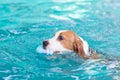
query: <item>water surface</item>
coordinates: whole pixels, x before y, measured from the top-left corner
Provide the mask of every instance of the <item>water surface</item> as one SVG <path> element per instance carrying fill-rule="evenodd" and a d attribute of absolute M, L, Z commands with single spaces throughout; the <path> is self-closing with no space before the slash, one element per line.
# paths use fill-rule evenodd
<path fill-rule="evenodd" d="M 14 0 L 0 0 L 0 15 L 1 13 L 0 20 L 0 79 L 3 80 L 59 80 L 102 80 L 120 80 L 120 59 L 119 61 L 120 55 L 120 14 L 120 1 L 118 0 L 62 0 L 64 1 L 58 0 L 32 0 L 26 1 L 28 0 L 22 0 L 18 1 Z M 36 52 L 36 48 L 40 45 L 42 45 L 42 41 L 49 38 L 53 36 L 54 33 L 58 31 L 64 29 L 71 30 L 75 32 L 86 40 L 92 48 L 102 53 L 106 57 L 110 60 L 103 59 L 99 60 L 84 60 L 74 55 L 74 53 L 68 53 L 72 55 L 52 55 L 53 59 L 51 56 L 42 54 Z"/>

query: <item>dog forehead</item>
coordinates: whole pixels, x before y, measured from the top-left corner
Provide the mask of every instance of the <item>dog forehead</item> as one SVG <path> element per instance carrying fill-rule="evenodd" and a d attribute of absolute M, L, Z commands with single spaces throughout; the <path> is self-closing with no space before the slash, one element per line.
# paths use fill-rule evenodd
<path fill-rule="evenodd" d="M 62 30 L 58 32 L 54 35 L 57 36 L 61 35 L 60 34 L 64 36 L 71 36 L 76 34 L 72 31 L 68 30 Z"/>
<path fill-rule="evenodd" d="M 55 35 L 57 38 L 61 33 L 69 31 L 67 30 L 62 30 L 55 33 Z"/>

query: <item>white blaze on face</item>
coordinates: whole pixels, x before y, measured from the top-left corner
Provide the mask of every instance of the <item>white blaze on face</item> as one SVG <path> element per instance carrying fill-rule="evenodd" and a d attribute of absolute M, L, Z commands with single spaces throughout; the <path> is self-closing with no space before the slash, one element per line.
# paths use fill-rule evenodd
<path fill-rule="evenodd" d="M 56 39 L 58 38 L 60 33 L 63 32 L 67 31 L 68 30 L 63 30 L 58 32 L 57 32 L 54 37 L 48 40 L 49 44 L 46 48 L 46 49 L 51 50 L 54 52 L 59 51 L 70 51 L 68 50 L 62 46 L 62 44 Z"/>

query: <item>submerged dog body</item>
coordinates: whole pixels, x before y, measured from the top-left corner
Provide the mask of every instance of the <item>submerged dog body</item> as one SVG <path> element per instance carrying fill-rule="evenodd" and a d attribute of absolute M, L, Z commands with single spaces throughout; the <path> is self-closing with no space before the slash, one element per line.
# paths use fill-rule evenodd
<path fill-rule="evenodd" d="M 76 53 L 82 57 L 83 58 L 87 59 L 94 58 L 95 59 L 99 57 L 99 55 L 95 53 L 97 52 L 91 49 L 86 41 L 80 37 L 76 35 L 73 31 L 67 30 L 63 30 L 58 32 L 54 35 L 54 37 L 48 40 L 44 41 L 43 42 L 43 48 L 47 50 L 47 49 L 50 50 L 51 50 L 55 53 L 63 51 L 72 51 Z"/>

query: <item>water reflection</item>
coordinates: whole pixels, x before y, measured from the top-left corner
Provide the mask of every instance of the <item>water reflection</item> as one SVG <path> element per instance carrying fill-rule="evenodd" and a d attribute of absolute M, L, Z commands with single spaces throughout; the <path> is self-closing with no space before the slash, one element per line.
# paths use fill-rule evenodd
<path fill-rule="evenodd" d="M 53 0 L 54 3 L 55 1 L 55 5 L 50 8 L 54 10 L 54 11 L 58 11 L 60 13 L 58 14 L 56 13 L 55 15 L 55 13 L 50 15 L 50 17 L 55 18 L 55 20 L 57 16 L 57 19 L 71 20 L 76 19 L 82 19 L 86 17 L 87 15 L 88 14 L 85 14 L 89 12 L 89 8 L 82 7 L 85 6 L 90 6 L 92 2 L 90 1 L 85 2 L 87 1 L 85 0 L 81 0 L 83 1 L 78 0 L 72 1 L 74 0 L 68 0 L 60 1 L 62 0 L 58 1 L 60 0 L 56 1 L 58 0 Z"/>

